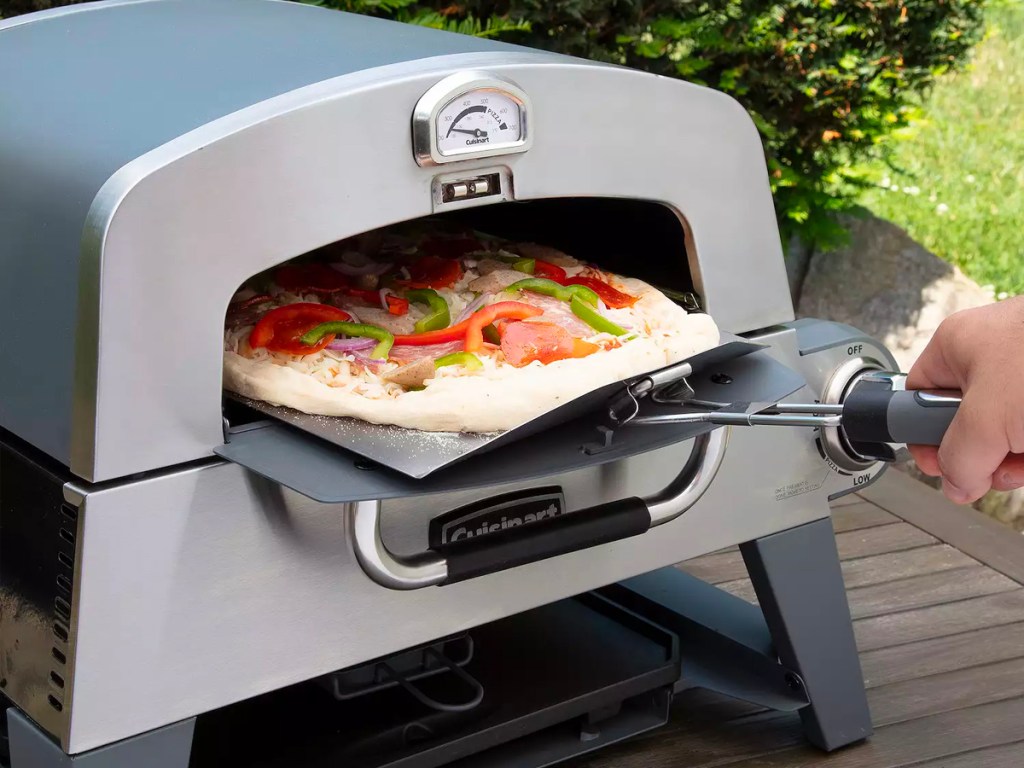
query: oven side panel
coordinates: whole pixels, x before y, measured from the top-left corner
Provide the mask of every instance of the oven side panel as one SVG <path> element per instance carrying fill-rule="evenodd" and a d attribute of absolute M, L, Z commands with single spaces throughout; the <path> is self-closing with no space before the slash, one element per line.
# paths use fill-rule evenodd
<path fill-rule="evenodd" d="M 447 73 L 483 68 L 516 81 L 533 99 L 533 146 L 526 154 L 460 163 L 441 169 L 444 174 L 505 165 L 517 200 L 563 197 L 619 197 L 661 202 L 679 214 L 688 234 L 689 253 L 649 253 L 643 257 L 678 260 L 680 270 L 689 269 L 713 316 L 724 330 L 741 333 L 791 320 L 793 313 L 762 148 L 756 129 L 742 108 L 723 93 L 643 73 L 532 53 L 450 56 L 363 72 L 298 91 L 207 126 L 140 159 L 115 176 L 97 199 L 85 245 L 89 281 L 83 284 L 79 326 L 73 470 L 83 478 L 100 481 L 207 456 L 221 441 L 222 318 L 231 295 L 244 279 L 277 263 L 339 239 L 434 212 L 431 185 L 437 170 L 417 166 L 410 145 L 410 112 L 421 95 Z M 646 131 L 642 141 L 629 141 L 641 114 Z"/>
<path fill-rule="evenodd" d="M 64 501 L 63 487 L 68 477 L 59 470 L 41 465 L 30 448 L 0 439 L 0 690 L 43 729 L 62 742 L 67 738 L 76 621 L 74 617 L 76 572 L 77 507 Z"/>

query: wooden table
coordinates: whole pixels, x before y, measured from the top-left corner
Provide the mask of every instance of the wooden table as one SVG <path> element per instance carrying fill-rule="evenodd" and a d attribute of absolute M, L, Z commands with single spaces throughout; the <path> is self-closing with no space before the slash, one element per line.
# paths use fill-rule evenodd
<path fill-rule="evenodd" d="M 833 509 L 833 518 L 876 734 L 868 741 L 828 755 L 804 743 L 798 716 L 765 711 L 751 705 L 701 691 L 686 692 L 677 699 L 670 724 L 648 736 L 570 764 L 574 768 L 691 768 L 728 765 L 732 768 L 979 768 L 1023 768 L 1024 760 L 1024 536 L 972 510 L 953 506 L 935 491 L 897 472 L 888 472 L 876 486 L 839 501 Z M 727 550 L 684 563 L 681 568 L 748 600 L 755 600 L 738 550 Z"/>

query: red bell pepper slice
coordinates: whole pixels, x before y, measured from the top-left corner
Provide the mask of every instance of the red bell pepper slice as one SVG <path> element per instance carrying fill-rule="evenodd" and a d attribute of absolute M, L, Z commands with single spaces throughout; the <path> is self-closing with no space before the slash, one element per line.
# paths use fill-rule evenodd
<path fill-rule="evenodd" d="M 344 295 L 356 298 L 374 307 L 381 307 L 380 294 L 378 290 L 366 289 L 350 288 L 342 291 Z M 399 316 L 407 314 L 409 310 L 409 300 L 397 295 L 388 294 L 386 297 L 387 309 L 390 314 Z"/>
<path fill-rule="evenodd" d="M 449 287 L 458 281 L 464 274 L 461 265 L 457 260 L 442 258 L 432 255 L 422 257 L 407 268 L 411 277 L 407 280 L 396 280 L 397 284 L 413 288 L 444 288 Z"/>
<path fill-rule="evenodd" d="M 327 347 L 334 339 L 335 335 L 328 335 L 313 345 L 303 344 L 300 340 L 301 336 L 324 322 L 351 320 L 351 315 L 339 308 L 324 304 L 301 302 L 276 308 L 263 315 L 250 333 L 249 343 L 252 348 L 266 348 L 270 351 L 302 356 L 316 353 Z"/>
<path fill-rule="evenodd" d="M 637 302 L 639 298 L 620 291 L 598 278 L 576 276 L 559 281 L 564 286 L 577 285 L 584 286 L 594 291 L 609 308 L 617 309 L 631 307 Z"/>
<path fill-rule="evenodd" d="M 523 319 L 542 314 L 542 310 L 520 302 L 511 301 L 499 303 L 486 307 L 460 323 L 443 329 L 416 334 L 395 336 L 394 346 L 406 345 L 411 346 L 426 346 L 464 340 L 468 344 L 471 332 L 478 344 L 473 350 L 468 348 L 464 351 L 476 352 L 483 348 L 483 328 L 500 318 Z"/>
<path fill-rule="evenodd" d="M 490 305 L 473 314 L 465 321 L 467 325 L 465 333 L 465 352 L 478 352 L 482 349 L 484 344 L 483 329 L 500 319 L 522 320 L 544 314 L 541 309 L 521 302 L 507 301 Z"/>
<path fill-rule="evenodd" d="M 568 278 L 564 269 L 554 264 L 537 259 L 535 259 L 535 263 L 533 275 L 536 277 L 549 279 L 564 285 L 564 281 Z"/>

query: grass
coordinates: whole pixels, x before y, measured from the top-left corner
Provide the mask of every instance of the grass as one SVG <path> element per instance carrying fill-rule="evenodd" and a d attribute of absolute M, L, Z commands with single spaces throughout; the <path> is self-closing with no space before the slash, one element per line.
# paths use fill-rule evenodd
<path fill-rule="evenodd" d="M 987 11 L 991 32 L 979 46 L 970 70 L 943 78 L 923 106 L 928 119 L 913 136 L 896 146 L 891 169 L 878 167 L 879 186 L 867 193 L 863 203 L 875 214 L 905 228 L 913 238 L 944 259 L 958 265 L 969 277 L 1001 294 L 1024 294 L 1024 0 L 1005 0 Z"/>

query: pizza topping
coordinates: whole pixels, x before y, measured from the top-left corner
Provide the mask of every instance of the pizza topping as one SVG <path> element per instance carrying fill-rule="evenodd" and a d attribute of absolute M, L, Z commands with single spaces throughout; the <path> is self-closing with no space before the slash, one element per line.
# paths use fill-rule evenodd
<path fill-rule="evenodd" d="M 477 251 L 485 250 L 479 240 L 471 237 L 458 237 L 454 238 L 430 238 L 423 240 L 420 244 L 420 249 L 431 256 L 451 260 L 460 258 Z"/>
<path fill-rule="evenodd" d="M 400 296 L 394 293 L 388 288 L 383 288 L 378 291 L 379 302 L 383 309 L 387 310 L 391 315 L 401 316 L 407 314 L 409 310 L 409 299 Z"/>
<path fill-rule="evenodd" d="M 429 357 L 421 357 L 413 362 L 406 364 L 386 373 L 382 377 L 387 381 L 408 389 L 422 387 L 427 380 L 435 376 L 435 362 Z"/>
<path fill-rule="evenodd" d="M 614 309 L 619 309 L 631 307 L 637 302 L 639 298 L 620 291 L 598 278 L 577 276 L 560 281 L 564 286 L 583 286 L 595 292 L 607 306 Z"/>
<path fill-rule="evenodd" d="M 425 288 L 409 290 L 406 294 L 409 301 L 426 306 L 429 311 L 422 319 L 416 322 L 414 328 L 416 333 L 422 333 L 444 329 L 450 325 L 451 320 L 448 302 L 433 289 Z"/>
<path fill-rule="evenodd" d="M 434 361 L 434 365 L 437 369 L 448 366 L 459 365 L 471 370 L 478 370 L 482 368 L 483 364 L 477 356 L 469 352 L 456 352 L 442 356 Z"/>
<path fill-rule="evenodd" d="M 483 293 L 498 293 L 513 284 L 523 279 L 522 273 L 515 271 L 511 269 L 505 268 L 477 278 L 473 280 L 468 284 L 467 289 L 474 292 Z"/>
<path fill-rule="evenodd" d="M 594 291 L 584 286 L 577 285 L 563 286 L 552 280 L 541 278 L 527 278 L 511 285 L 505 290 L 514 291 L 529 291 L 552 297 L 562 301 L 569 302 L 572 298 L 577 297 L 583 301 L 593 305 L 597 304 L 598 296 Z"/>
<path fill-rule="evenodd" d="M 506 361 L 515 367 L 522 367 L 536 361 L 546 364 L 564 359 L 584 357 L 601 349 L 596 345 L 573 337 L 562 327 L 553 323 L 535 322 L 511 322 L 504 328 L 501 340 L 501 348 Z"/>
<path fill-rule="evenodd" d="M 542 310 L 521 302 L 507 301 L 490 305 L 477 312 L 465 321 L 465 352 L 478 352 L 484 347 L 483 328 L 500 319 L 522 320 L 542 314 Z"/>
<path fill-rule="evenodd" d="M 342 255 L 342 261 L 330 265 L 336 270 L 348 276 L 367 276 L 378 277 L 389 270 L 392 264 L 377 262 L 359 253 L 350 251 Z"/>
<path fill-rule="evenodd" d="M 378 340 L 369 357 L 376 359 L 386 359 L 396 337 L 382 328 L 362 323 L 355 323 L 343 321 L 331 321 L 320 324 L 303 334 L 300 339 L 301 343 L 313 346 L 318 345 L 327 336 L 332 342 L 335 335 L 342 335 L 352 337 L 365 337 Z"/>
<path fill-rule="evenodd" d="M 422 257 L 408 267 L 403 269 L 409 276 L 403 280 L 396 281 L 401 285 L 412 288 L 444 288 L 452 286 L 462 277 L 463 272 L 460 262 L 454 259 L 442 258 L 435 255 L 428 255 Z"/>
<path fill-rule="evenodd" d="M 308 331 L 327 321 L 348 321 L 351 316 L 343 310 L 328 305 L 313 303 L 294 303 L 274 309 L 266 313 L 256 324 L 249 336 L 249 344 L 253 349 L 265 348 L 272 352 L 278 352 L 295 355 L 309 355 L 321 351 L 333 340 L 333 336 L 320 338 L 314 345 L 305 344 L 299 339 Z"/>
<path fill-rule="evenodd" d="M 562 267 L 539 259 L 535 259 L 535 265 L 533 273 L 537 276 L 553 280 L 562 283 L 567 277 L 566 271 Z"/>
<path fill-rule="evenodd" d="M 627 331 L 602 315 L 596 308 L 583 301 L 577 294 L 571 298 L 570 306 L 574 314 L 599 333 L 606 333 L 618 336 L 624 335 Z"/>
<path fill-rule="evenodd" d="M 299 295 L 309 293 L 327 294 L 343 291 L 350 286 L 349 280 L 343 275 L 324 264 L 313 263 L 305 264 L 284 265 L 273 272 L 273 280 L 278 286 L 286 291 Z"/>
<path fill-rule="evenodd" d="M 456 320 L 456 324 L 460 323 L 481 308 L 488 301 L 489 297 L 485 294 L 479 296 L 464 308 Z"/>

